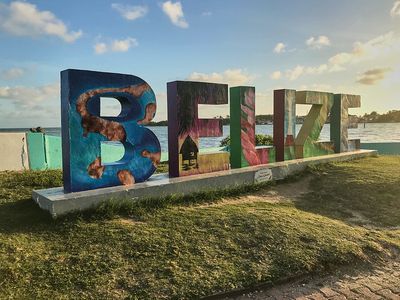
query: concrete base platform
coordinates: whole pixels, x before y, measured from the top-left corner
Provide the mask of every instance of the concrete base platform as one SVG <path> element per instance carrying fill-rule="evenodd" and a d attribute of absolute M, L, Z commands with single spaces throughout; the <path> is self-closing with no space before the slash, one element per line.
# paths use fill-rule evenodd
<path fill-rule="evenodd" d="M 54 217 L 59 216 L 74 211 L 87 209 L 99 205 L 102 201 L 113 198 L 128 198 L 134 201 L 139 199 L 161 197 L 174 194 L 181 195 L 189 194 L 202 191 L 208 191 L 235 187 L 235 186 L 265 182 L 273 180 L 281 180 L 288 176 L 299 172 L 305 169 L 308 165 L 352 160 L 372 156 L 377 156 L 377 151 L 373 150 L 361 150 L 357 151 L 323 156 L 273 163 L 269 164 L 204 174 L 177 178 L 168 178 L 166 174 L 153 175 L 147 182 L 136 184 L 130 187 L 123 186 L 119 186 L 74 193 L 64 194 L 62 187 L 33 191 L 32 197 L 37 204 L 43 209 L 48 211 Z"/>

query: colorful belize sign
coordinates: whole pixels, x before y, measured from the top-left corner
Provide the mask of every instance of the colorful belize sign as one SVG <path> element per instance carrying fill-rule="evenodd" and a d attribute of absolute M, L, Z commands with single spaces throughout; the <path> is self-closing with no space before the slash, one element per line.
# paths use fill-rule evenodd
<path fill-rule="evenodd" d="M 167 83 L 169 176 L 174 177 L 186 176 L 289 160 L 349 151 L 359 149 L 360 140 L 349 140 L 347 131 L 349 124 L 348 109 L 361 106 L 361 96 L 309 91 L 281 90 L 274 91 L 274 146 L 258 148 L 255 144 L 255 88 L 244 86 L 230 88 L 230 127 L 231 145 L 229 151 L 221 151 L 213 153 L 199 153 L 199 138 L 204 137 L 215 137 L 222 136 L 222 122 L 218 119 L 200 119 L 198 115 L 198 104 L 217 105 L 228 104 L 228 86 L 224 84 L 182 81 Z M 130 185 L 147 180 L 154 173 L 161 159 L 161 149 L 159 141 L 153 132 L 144 126 L 154 118 L 157 106 L 155 94 L 149 85 L 140 78 L 132 75 L 76 70 L 61 71 L 62 138 L 64 191 L 68 193 L 120 185 Z M 120 142 L 125 149 L 125 154 L 119 161 L 111 163 L 103 163 L 101 156 L 101 144 L 108 142 Z M 105 117 L 100 114 L 100 98 L 116 98 L 121 104 L 121 113 L 116 117 Z M 312 105 L 297 136 L 295 131 L 296 120 L 296 104 Z M 321 129 L 330 116 L 331 142 L 318 142 Z"/>

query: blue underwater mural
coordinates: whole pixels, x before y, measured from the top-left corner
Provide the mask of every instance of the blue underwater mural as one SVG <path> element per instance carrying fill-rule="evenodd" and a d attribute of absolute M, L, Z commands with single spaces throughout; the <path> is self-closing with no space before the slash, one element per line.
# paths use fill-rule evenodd
<path fill-rule="evenodd" d="M 124 184 L 129 185 L 147 180 L 155 171 L 160 160 L 161 150 L 159 141 L 153 132 L 144 126 L 152 120 L 156 112 L 156 100 L 154 92 L 148 84 L 140 78 L 132 75 L 76 70 L 69 69 L 61 72 L 62 125 L 63 161 L 64 192 L 75 192 Z M 104 164 L 101 160 L 101 143 L 106 141 L 121 142 L 126 150 L 124 156 L 117 162 Z M 100 105 L 101 97 L 115 98 L 121 103 L 121 113 L 116 117 L 106 117 L 100 116 Z"/>

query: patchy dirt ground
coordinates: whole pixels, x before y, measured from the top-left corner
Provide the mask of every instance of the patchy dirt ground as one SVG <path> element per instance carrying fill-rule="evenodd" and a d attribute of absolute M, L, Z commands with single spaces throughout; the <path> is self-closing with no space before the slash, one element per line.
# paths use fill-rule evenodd
<path fill-rule="evenodd" d="M 220 297 L 224 299 L 245 300 L 250 299 L 311 299 L 317 300 L 322 299 L 395 299 L 400 300 L 400 254 L 397 249 L 384 261 L 373 265 L 365 266 L 354 266 L 338 269 L 334 275 L 320 276 L 308 276 L 280 285 L 272 287 L 261 287 L 252 291 L 238 292 L 235 295 L 227 297 Z M 310 185 L 313 176 L 308 176 L 298 181 L 282 185 L 277 185 L 270 190 L 248 196 L 241 197 L 238 201 L 260 201 L 260 197 L 264 201 L 275 203 L 298 201 L 301 197 L 311 192 Z M 346 219 L 347 222 L 356 226 L 362 226 L 371 229 L 377 229 L 362 214 L 357 211 L 345 208 L 349 215 Z M 392 230 L 398 229 L 398 227 L 385 227 Z"/>
<path fill-rule="evenodd" d="M 283 184 L 278 184 L 268 189 L 262 190 L 258 192 L 254 192 L 250 194 L 232 198 L 224 199 L 216 203 L 199 205 L 204 207 L 209 206 L 219 206 L 231 204 L 246 203 L 257 202 L 264 201 L 270 203 L 280 203 L 296 201 L 297 199 L 310 192 L 309 186 L 312 176 L 307 176 L 297 181 Z"/>

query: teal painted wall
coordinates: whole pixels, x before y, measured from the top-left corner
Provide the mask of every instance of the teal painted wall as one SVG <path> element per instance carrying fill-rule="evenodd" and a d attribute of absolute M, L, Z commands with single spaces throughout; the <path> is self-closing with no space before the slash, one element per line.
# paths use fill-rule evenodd
<path fill-rule="evenodd" d="M 61 141 L 60 137 L 52 136 L 45 135 L 45 154 L 47 166 L 48 169 L 61 169 L 62 167 L 62 158 Z"/>
<path fill-rule="evenodd" d="M 386 143 L 361 143 L 361 149 L 372 150 L 377 150 L 379 154 L 384 155 L 400 155 L 400 142 L 388 142 Z"/>
<path fill-rule="evenodd" d="M 46 158 L 44 148 L 45 150 L 45 145 L 44 134 L 40 133 L 32 133 L 30 132 L 26 134 L 27 138 L 28 153 L 29 161 L 29 168 L 32 170 L 43 170 L 47 169 Z"/>

